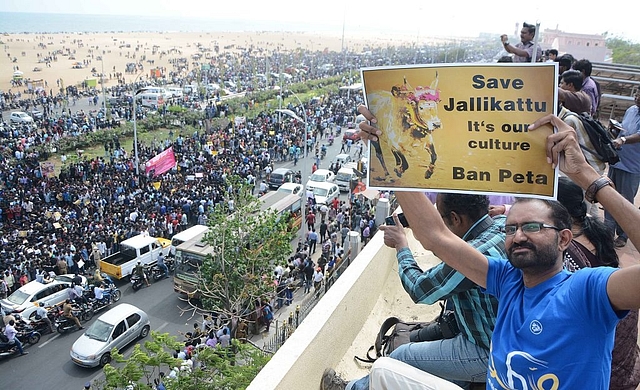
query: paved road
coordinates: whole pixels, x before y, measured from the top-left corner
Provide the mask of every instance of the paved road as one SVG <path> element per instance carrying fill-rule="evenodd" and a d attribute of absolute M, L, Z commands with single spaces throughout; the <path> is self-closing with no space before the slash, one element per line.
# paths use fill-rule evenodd
<path fill-rule="evenodd" d="M 101 368 L 89 369 L 76 366 L 69 357 L 70 348 L 82 332 L 77 331 L 63 335 L 53 334 L 44 335 L 38 345 L 27 347 L 30 355 L 0 361 L 0 389 L 14 389 L 27 387 L 32 388 L 69 389 L 81 389 L 85 382 L 103 377 Z M 152 329 L 178 335 L 178 331 L 185 332 L 191 329 L 194 320 L 201 320 L 200 315 L 189 320 L 190 313 L 181 313 L 178 307 L 187 307 L 186 303 L 182 302 L 174 292 L 171 279 L 165 279 L 134 293 L 129 284 L 123 282 L 118 284 L 123 294 L 121 301 L 135 305 L 144 310 L 150 317 Z M 340 149 L 340 139 L 336 139 L 333 146 L 329 147 L 327 157 L 321 161 L 321 168 L 328 168 L 332 160 Z M 307 165 L 301 159 L 294 170 L 301 170 L 304 184 L 310 174 L 313 158 L 309 156 Z M 293 162 L 277 163 L 276 167 L 289 167 L 293 169 Z M 254 336 L 256 343 L 266 340 L 265 334 L 261 336 Z M 85 326 L 92 324 L 101 313 L 97 313 Z M 289 313 L 276 313 L 280 317 L 285 318 Z M 125 349 L 125 354 L 133 349 L 133 344 Z M 296 300 L 300 300 L 303 294 L 296 294 Z M 343 194 L 340 199 L 347 200 L 347 195 Z M 286 309 L 294 310 L 295 304 Z"/>

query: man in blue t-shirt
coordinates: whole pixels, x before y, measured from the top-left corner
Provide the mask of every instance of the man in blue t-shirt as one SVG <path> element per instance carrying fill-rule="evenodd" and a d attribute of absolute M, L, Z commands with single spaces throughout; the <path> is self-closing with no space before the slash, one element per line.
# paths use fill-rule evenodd
<path fill-rule="evenodd" d="M 437 253 L 443 261 L 498 298 L 499 304 L 496 324 L 493 334 L 487 380 L 487 389 L 520 389 L 543 388 L 576 389 L 605 389 L 609 387 L 611 357 L 616 323 L 629 311 L 640 308 L 640 265 L 617 269 L 606 267 L 586 268 L 571 274 L 563 270 L 562 254 L 573 238 L 570 216 L 565 208 L 553 200 L 527 199 L 515 203 L 509 212 L 505 225 L 507 259 L 487 257 L 468 245 L 446 227 L 438 212 L 422 193 L 397 192 L 396 195 L 415 236 L 425 248 Z M 640 244 L 640 230 L 636 228 L 640 222 L 640 210 L 621 196 L 606 177 L 601 177 L 586 161 L 572 129 L 555 115 L 548 115 L 529 126 L 530 131 L 551 123 L 559 132 L 547 136 L 547 161 L 558 166 L 569 178 L 586 190 L 585 198 L 592 202 L 598 201 L 625 230 L 636 247 Z M 376 138 L 380 131 L 364 121 L 360 126 L 363 139 Z M 375 118 L 362 106 L 359 111 L 375 124 Z"/>

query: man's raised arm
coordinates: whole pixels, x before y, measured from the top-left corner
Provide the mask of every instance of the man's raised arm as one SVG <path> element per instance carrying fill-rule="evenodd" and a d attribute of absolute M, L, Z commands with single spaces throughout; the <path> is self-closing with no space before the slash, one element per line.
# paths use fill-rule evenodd
<path fill-rule="evenodd" d="M 548 162 L 559 166 L 560 170 L 588 193 L 596 189 L 594 198 L 610 213 L 627 234 L 636 248 L 640 248 L 640 210 L 628 201 L 611 186 L 604 183 L 599 175 L 585 160 L 577 140 L 575 131 L 557 117 L 549 115 L 535 122 L 529 129 L 532 130 L 549 123 L 558 129 L 558 133 L 550 135 L 547 139 L 547 156 Z M 618 310 L 635 309 L 640 308 L 640 264 L 619 270 L 610 276 L 607 286 L 609 299 L 613 307 Z"/>

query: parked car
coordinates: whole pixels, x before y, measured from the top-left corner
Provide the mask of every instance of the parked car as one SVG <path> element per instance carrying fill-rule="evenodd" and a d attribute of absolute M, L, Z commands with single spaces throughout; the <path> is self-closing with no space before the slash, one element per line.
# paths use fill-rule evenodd
<path fill-rule="evenodd" d="M 310 177 L 307 183 L 305 188 L 309 190 L 313 190 L 318 183 L 333 182 L 335 175 L 332 171 L 325 169 L 317 169 Z"/>
<path fill-rule="evenodd" d="M 277 168 L 271 173 L 269 177 L 268 184 L 270 189 L 275 189 L 287 182 L 294 182 L 294 171 L 290 169 L 286 168 Z"/>
<path fill-rule="evenodd" d="M 33 118 L 26 113 L 21 111 L 15 111 L 17 112 L 12 112 L 10 115 L 10 122 L 15 124 L 20 123 L 26 123 L 30 124 L 33 123 Z"/>
<path fill-rule="evenodd" d="M 65 301 L 68 297 L 67 288 L 71 286 L 72 280 L 75 275 L 71 274 L 56 276 L 52 282 L 44 284 L 36 281 L 30 282 L 21 287 L 6 298 L 0 301 L 0 304 L 5 312 L 16 311 L 21 311 L 21 316 L 26 319 L 29 319 L 31 315 L 36 309 L 41 301 L 46 306 L 51 306 L 59 304 Z M 83 285 L 86 285 L 86 277 L 80 276 Z"/>
<path fill-rule="evenodd" d="M 355 142 L 359 140 L 360 140 L 360 130 L 358 129 L 349 129 L 347 130 L 346 130 L 343 136 L 343 140 L 349 140 L 349 139 Z"/>
<path fill-rule="evenodd" d="M 111 362 L 111 352 L 113 348 L 121 349 L 138 339 L 147 337 L 151 330 L 149 317 L 145 312 L 133 305 L 122 303 L 100 316 L 73 345 L 70 352 L 71 359 L 76 364 L 83 367 L 90 367 L 103 366 Z"/>
<path fill-rule="evenodd" d="M 302 185 L 298 183 L 290 183 L 288 182 L 283 184 L 279 187 L 277 191 L 296 195 L 302 197 L 303 193 L 302 189 L 304 189 Z"/>
<path fill-rule="evenodd" d="M 338 198 L 340 194 L 340 191 L 337 185 L 333 183 L 326 182 L 322 183 L 318 183 L 313 190 L 315 200 L 317 205 L 324 204 L 329 205 L 333 200 L 334 198 Z"/>

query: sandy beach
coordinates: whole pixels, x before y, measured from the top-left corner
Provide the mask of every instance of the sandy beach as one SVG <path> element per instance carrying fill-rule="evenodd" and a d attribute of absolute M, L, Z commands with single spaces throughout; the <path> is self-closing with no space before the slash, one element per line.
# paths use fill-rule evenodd
<path fill-rule="evenodd" d="M 116 85 L 117 79 L 112 75 L 116 72 L 124 73 L 126 63 L 135 62 L 144 56 L 145 76 L 149 76 L 149 70 L 156 67 L 165 67 L 172 70 L 169 60 L 185 57 L 192 61 L 191 56 L 199 52 L 199 46 L 213 50 L 217 44 L 221 52 L 232 52 L 242 48 L 254 47 L 269 51 L 278 50 L 282 52 L 290 52 L 299 49 L 315 51 L 333 51 L 340 52 L 342 48 L 342 38 L 338 35 L 334 36 L 300 32 L 204 32 L 200 33 L 174 32 L 146 32 L 142 33 L 66 33 L 44 34 L 6 34 L 0 37 L 2 44 L 2 53 L 0 57 L 0 91 L 7 91 L 12 88 L 10 81 L 15 70 L 22 71 L 24 79 L 41 80 L 46 84 L 45 90 L 57 89 L 57 80 L 61 79 L 65 86 L 76 85 L 86 79 L 95 78 L 91 71 L 92 67 L 100 74 L 104 68 L 105 86 Z M 351 37 L 345 40 L 345 47 L 351 51 L 362 52 L 364 48 L 374 46 L 383 47 L 402 44 L 402 39 L 387 37 L 356 38 Z M 58 54 L 57 61 L 50 62 L 48 67 L 43 59 L 58 50 L 71 54 L 65 56 Z M 88 65 L 80 69 L 74 68 L 75 62 L 89 61 Z M 132 82 L 137 74 L 125 74 L 126 83 Z M 209 62 L 204 56 L 199 62 Z"/>

